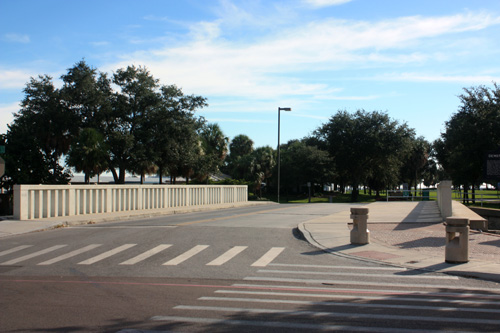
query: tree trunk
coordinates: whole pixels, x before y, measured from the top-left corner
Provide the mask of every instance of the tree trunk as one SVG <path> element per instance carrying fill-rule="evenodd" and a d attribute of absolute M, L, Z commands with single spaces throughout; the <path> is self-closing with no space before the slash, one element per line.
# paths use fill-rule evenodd
<path fill-rule="evenodd" d="M 110 168 L 110 170 L 112 173 L 115 184 L 116 184 L 120 183 L 117 181 L 119 181 L 117 173 L 115 168 Z"/>
<path fill-rule="evenodd" d="M 119 172 L 119 182 L 117 183 L 121 184 L 125 184 L 125 177 L 126 173 L 124 168 L 120 167 Z"/>
<path fill-rule="evenodd" d="M 163 168 L 162 164 L 159 164 L 158 167 L 158 172 L 159 182 L 160 186 L 162 184 L 162 180 Z"/>

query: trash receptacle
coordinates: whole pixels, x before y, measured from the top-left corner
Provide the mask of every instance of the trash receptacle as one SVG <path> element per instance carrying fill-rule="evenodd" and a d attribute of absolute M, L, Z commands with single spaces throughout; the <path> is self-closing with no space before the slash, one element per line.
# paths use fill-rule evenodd
<path fill-rule="evenodd" d="M 422 200 L 425 201 L 429 201 L 429 190 L 424 190 L 422 193 L 422 198 L 423 196 Z"/>

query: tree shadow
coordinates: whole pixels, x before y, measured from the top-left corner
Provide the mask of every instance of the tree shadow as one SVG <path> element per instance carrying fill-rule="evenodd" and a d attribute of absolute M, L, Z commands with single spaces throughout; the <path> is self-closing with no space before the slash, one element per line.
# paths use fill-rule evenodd
<path fill-rule="evenodd" d="M 442 237 L 426 237 L 414 240 L 396 244 L 396 246 L 397 246 L 404 249 L 419 248 L 437 248 L 444 247 L 446 244 L 446 240 L 444 236 Z"/>
<path fill-rule="evenodd" d="M 484 291 L 473 292 L 478 296 L 470 296 L 471 291 L 458 288 L 438 288 L 428 293 L 412 291 L 397 290 L 397 284 L 392 288 L 374 291 L 367 297 L 353 288 L 345 289 L 333 286 L 330 291 L 324 289 L 310 290 L 306 293 L 319 295 L 312 299 L 305 295 L 283 296 L 274 295 L 266 299 L 273 299 L 266 303 L 248 301 L 244 303 L 229 301 L 219 301 L 224 310 L 214 312 L 210 309 L 199 316 L 217 316 L 221 320 L 204 327 L 205 332 L 252 332 L 339 331 L 374 331 L 378 332 L 411 329 L 422 331 L 464 331 L 498 332 L 497 319 L 496 314 L 490 313 L 492 306 L 481 302 L 469 302 L 465 304 L 448 303 L 448 301 L 457 302 L 461 299 L 460 294 L 470 294 L 463 297 L 472 300 L 490 297 L 492 293 Z M 303 305 L 293 304 L 294 300 L 306 300 Z M 473 322 L 477 319 L 484 319 L 484 323 Z M 500 298 L 500 293 L 494 295 Z M 292 300 L 288 305 L 286 300 Z"/>
<path fill-rule="evenodd" d="M 498 239 L 497 240 L 482 242 L 478 244 L 484 245 L 488 245 L 491 246 L 500 247 L 500 239 Z"/>

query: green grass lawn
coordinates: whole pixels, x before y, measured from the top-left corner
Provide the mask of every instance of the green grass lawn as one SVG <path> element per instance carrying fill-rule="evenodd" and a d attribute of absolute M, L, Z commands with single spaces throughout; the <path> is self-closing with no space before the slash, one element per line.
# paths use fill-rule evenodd
<path fill-rule="evenodd" d="M 472 206 L 481 206 L 480 199 L 497 199 L 500 201 L 499 191 L 491 190 L 476 190 L 476 203 Z M 309 198 L 305 195 L 291 195 L 281 194 L 280 199 L 280 203 L 309 203 Z M 332 203 L 347 203 L 351 202 L 351 193 L 347 193 L 343 194 L 339 193 L 332 193 Z M 359 192 L 358 202 L 363 203 L 367 203 L 377 201 L 374 191 L 372 195 L 364 194 L 364 190 Z M 330 194 L 324 194 L 324 195 L 311 198 L 311 203 L 330 203 Z M 437 200 L 437 192 L 434 188 L 428 191 L 429 193 L 429 200 L 433 201 Z M 500 203 L 491 203 L 483 202 L 483 207 L 486 207 L 500 209 Z M 260 200 L 264 200 L 277 201 L 277 196 L 271 194 Z M 416 201 L 422 201 L 422 191 L 417 189 L 417 197 L 413 198 Z M 382 201 L 386 200 L 386 192 L 382 191 L 378 200 Z M 457 192 L 453 191 L 452 198 L 458 201 L 459 195 Z M 415 193 L 413 189 L 410 196 L 406 200 L 411 200 Z M 405 200 L 404 198 L 398 198 L 394 200 Z M 472 197 L 470 190 L 469 192 L 469 198 Z"/>

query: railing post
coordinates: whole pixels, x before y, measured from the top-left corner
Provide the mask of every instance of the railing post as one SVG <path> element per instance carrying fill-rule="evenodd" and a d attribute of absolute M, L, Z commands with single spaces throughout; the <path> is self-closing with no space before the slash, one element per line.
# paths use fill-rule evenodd
<path fill-rule="evenodd" d="M 28 197 L 27 193 L 28 192 L 23 189 L 23 185 L 14 185 L 14 219 L 19 220 L 27 220 L 28 218 L 28 211 L 29 207 L 27 207 L 28 203 Z"/>

